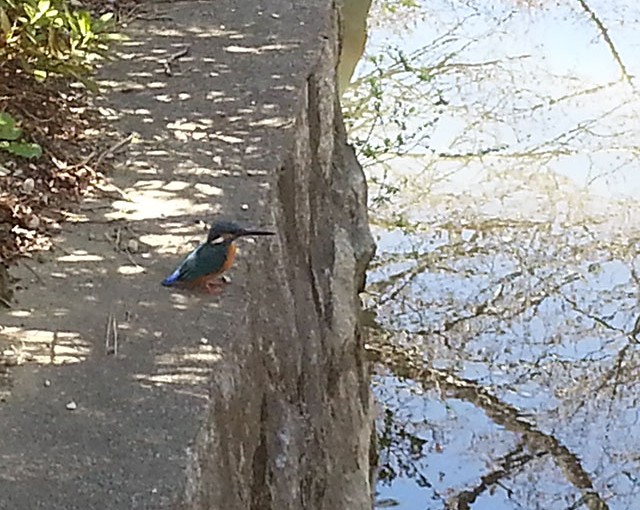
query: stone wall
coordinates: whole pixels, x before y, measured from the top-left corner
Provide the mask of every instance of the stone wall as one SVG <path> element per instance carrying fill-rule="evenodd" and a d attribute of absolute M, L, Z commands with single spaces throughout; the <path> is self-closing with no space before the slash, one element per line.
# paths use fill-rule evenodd
<path fill-rule="evenodd" d="M 355 510 L 371 508 L 369 454 L 373 420 L 369 380 L 357 318 L 365 269 L 374 247 L 367 224 L 365 179 L 345 136 L 335 85 L 339 47 L 338 12 L 331 0 L 265 0 L 259 3 L 218 0 L 148 3 L 143 14 L 126 28 L 128 39 L 118 48 L 122 57 L 104 66 L 100 76 L 106 94 L 98 100 L 112 137 L 105 145 L 128 139 L 114 159 L 106 190 L 85 200 L 35 266 L 11 268 L 21 282 L 14 305 L 0 320 L 0 341 L 17 348 L 24 363 L 11 369 L 11 389 L 0 404 L 0 510 L 36 510 L 300 509 Z M 195 221 L 210 223 L 222 218 L 276 231 L 275 237 L 238 241 L 239 252 L 223 292 L 219 296 L 162 287 L 160 282 L 205 234 Z M 138 250 L 127 249 L 134 240 Z"/>
<path fill-rule="evenodd" d="M 187 508 L 202 509 L 371 509 L 369 452 L 373 421 L 371 396 L 358 319 L 360 308 L 358 293 L 363 288 L 366 268 L 375 248 L 367 222 L 365 178 L 352 150 L 348 145 L 336 96 L 337 22 L 334 14 L 332 32 L 324 40 L 320 58 L 301 97 L 293 135 L 284 164 L 270 182 L 266 194 L 280 238 L 269 248 L 262 244 L 250 265 L 251 285 L 246 330 L 251 339 L 237 346 L 213 373 L 211 407 L 208 422 L 200 433 L 192 461 L 186 499 Z"/>

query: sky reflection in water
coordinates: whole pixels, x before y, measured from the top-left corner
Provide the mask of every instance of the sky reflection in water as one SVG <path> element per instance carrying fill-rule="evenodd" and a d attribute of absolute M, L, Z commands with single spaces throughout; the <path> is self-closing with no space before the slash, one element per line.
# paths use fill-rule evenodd
<path fill-rule="evenodd" d="M 640 207 L 637 202 L 640 174 L 633 146 L 638 137 L 638 102 L 631 101 L 593 126 L 611 135 L 609 142 L 586 133 L 571 141 L 571 153 L 517 160 L 503 153 L 462 163 L 435 157 L 433 153 L 477 147 L 476 140 L 457 138 L 454 119 L 440 124 L 424 161 L 393 165 L 389 179 L 405 182 L 402 195 L 374 208 L 374 232 L 378 240 L 378 257 L 369 276 L 369 306 L 374 307 L 385 339 L 425 367 L 419 376 L 399 377 L 380 365 L 373 386 L 381 408 L 378 426 L 382 436 L 381 463 L 384 480 L 378 484 L 378 504 L 402 510 L 472 509 L 477 510 L 640 509 L 640 346 L 635 336 L 640 333 Z M 558 73 L 572 71 L 586 83 L 611 80 L 617 72 L 607 52 L 598 50 L 597 33 L 585 37 L 584 23 L 557 23 L 563 14 L 556 10 L 511 22 L 527 30 L 495 34 L 500 48 L 531 53 L 541 50 L 548 60 L 534 62 Z M 561 132 L 628 100 L 630 87 L 616 85 L 599 95 L 575 102 L 568 109 L 550 110 L 545 120 Z M 487 131 L 517 151 L 551 143 L 543 120 L 524 116 L 505 121 L 514 139 L 489 125 Z M 631 68 L 637 39 L 624 39 L 619 31 L 622 51 Z M 479 88 L 472 101 L 490 97 L 504 84 L 495 83 Z M 497 47 L 494 39 L 474 47 L 476 59 L 489 49 Z M 412 225 L 408 232 L 391 226 L 401 216 Z M 533 134 L 525 143 L 515 142 L 524 132 Z M 562 93 L 545 82 L 546 93 Z M 551 55 L 548 49 L 561 47 L 564 51 Z M 420 39 L 415 36 L 406 44 L 416 46 Z"/>

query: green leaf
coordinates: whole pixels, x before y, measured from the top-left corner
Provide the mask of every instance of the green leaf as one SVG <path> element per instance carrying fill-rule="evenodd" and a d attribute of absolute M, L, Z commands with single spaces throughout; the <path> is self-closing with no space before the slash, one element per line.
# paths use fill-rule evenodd
<path fill-rule="evenodd" d="M 70 70 L 85 77 L 89 77 L 93 69 L 93 62 L 99 58 L 105 58 L 114 40 L 122 40 L 116 35 L 112 12 L 93 17 L 87 10 L 77 10 L 66 0 L 0 0 L 0 62 L 14 61 L 25 71 L 41 81 L 55 75 L 71 78 L 77 77 Z"/>
<path fill-rule="evenodd" d="M 28 159 L 37 158 L 41 157 L 43 152 L 41 146 L 35 143 L 19 142 L 11 142 L 5 149 L 6 151 L 21 157 L 28 158 Z"/>
<path fill-rule="evenodd" d="M 48 74 L 45 70 L 39 69 L 35 69 L 33 72 L 34 76 L 37 80 L 41 82 L 46 80 Z"/>
<path fill-rule="evenodd" d="M 10 35 L 9 34 L 11 31 L 11 23 L 5 10 L 1 7 L 0 8 L 0 28 L 4 34 Z"/>
<path fill-rule="evenodd" d="M 10 141 L 17 140 L 22 134 L 22 130 L 15 127 L 15 122 L 12 116 L 5 112 L 0 113 L 0 140 L 6 140 Z"/>
<path fill-rule="evenodd" d="M 39 0 L 38 5 L 38 10 L 41 15 L 45 14 L 50 8 L 51 4 L 50 0 Z"/>
<path fill-rule="evenodd" d="M 34 25 L 44 16 L 45 16 L 47 12 L 50 7 L 50 0 L 40 0 L 37 6 L 37 10 L 34 10 L 34 14 L 30 16 L 31 18 L 31 24 Z"/>
<path fill-rule="evenodd" d="M 89 13 L 85 11 L 80 11 L 77 16 L 77 21 L 80 32 L 82 36 L 86 36 L 91 31 L 90 18 Z"/>
<path fill-rule="evenodd" d="M 29 18 L 24 21 L 29 22 L 30 22 L 36 17 L 37 13 L 36 9 L 35 9 L 30 5 L 27 3 L 23 3 L 23 8 L 25 13 L 28 17 Z"/>

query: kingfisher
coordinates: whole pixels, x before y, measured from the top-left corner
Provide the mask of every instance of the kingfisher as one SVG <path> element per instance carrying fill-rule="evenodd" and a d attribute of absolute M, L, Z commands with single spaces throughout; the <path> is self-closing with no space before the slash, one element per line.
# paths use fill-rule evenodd
<path fill-rule="evenodd" d="M 206 242 L 194 249 L 172 273 L 162 281 L 162 286 L 172 286 L 179 285 L 192 288 L 202 286 L 206 289 L 209 294 L 213 294 L 218 290 L 221 282 L 219 276 L 231 267 L 236 253 L 236 247 L 234 242 L 237 238 L 245 236 L 261 236 L 274 235 L 274 232 L 259 230 L 244 229 L 235 223 L 226 221 L 221 221 L 213 224 L 208 233 Z"/>

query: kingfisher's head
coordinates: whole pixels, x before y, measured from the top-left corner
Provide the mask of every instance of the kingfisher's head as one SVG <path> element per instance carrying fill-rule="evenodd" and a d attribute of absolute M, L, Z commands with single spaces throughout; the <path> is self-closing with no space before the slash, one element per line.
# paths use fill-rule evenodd
<path fill-rule="evenodd" d="M 239 237 L 244 236 L 275 235 L 275 232 L 266 231 L 245 229 L 233 222 L 225 221 L 220 221 L 214 223 L 209 231 L 207 238 L 207 243 L 216 244 L 220 244 L 232 241 Z"/>

